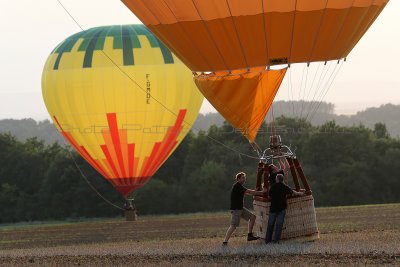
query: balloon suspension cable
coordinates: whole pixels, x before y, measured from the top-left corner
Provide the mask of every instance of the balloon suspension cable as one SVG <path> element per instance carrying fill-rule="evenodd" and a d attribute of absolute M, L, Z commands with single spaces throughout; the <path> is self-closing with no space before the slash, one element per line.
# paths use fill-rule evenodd
<path fill-rule="evenodd" d="M 303 91 L 301 86 L 300 88 L 300 92 L 301 98 L 299 99 L 302 99 L 301 104 L 300 114 L 299 118 L 301 119 L 303 114 L 304 108 L 305 108 L 304 105 L 306 93 L 307 87 L 308 77 L 309 73 L 309 69 L 310 63 L 308 63 L 306 68 L 306 72 L 304 85 L 304 89 Z M 304 71 L 303 73 L 303 77 L 304 77 Z M 303 94 L 301 93 L 304 92 Z M 303 80 L 303 78 L 301 79 Z"/>
<path fill-rule="evenodd" d="M 310 119 L 310 122 L 313 119 L 320 106 L 323 101 L 323 100 L 332 87 L 333 84 L 336 80 L 336 78 L 340 71 L 343 66 L 344 60 L 340 65 L 338 70 L 333 74 L 331 76 L 333 75 L 333 78 L 329 81 L 328 79 L 326 89 L 322 96 L 321 100 L 318 104 L 315 111 L 312 115 Z"/>
<path fill-rule="evenodd" d="M 324 84 L 326 76 L 330 72 L 331 64 L 328 65 L 330 66 L 326 66 L 326 62 L 322 67 L 319 77 L 317 82 L 315 83 L 314 82 L 318 72 L 320 68 L 318 67 L 314 77 L 310 91 L 312 91 L 314 83 L 315 85 L 315 88 L 312 99 L 310 100 L 310 104 L 307 108 L 307 113 L 304 112 L 304 117 L 306 121 L 307 121 L 310 115 L 311 114 L 315 111 L 316 112 L 315 108 L 318 104 L 319 99 L 321 95 L 321 92 L 324 90 L 322 85 Z"/>
<path fill-rule="evenodd" d="M 276 134 L 275 124 L 275 120 L 274 109 L 273 102 L 271 105 L 271 115 L 272 119 L 271 124 L 271 134 L 274 135 Z"/>
<path fill-rule="evenodd" d="M 102 195 L 90 182 L 79 166 L 74 157 L 70 149 L 67 149 L 71 158 L 79 172 L 80 172 L 81 176 L 93 191 L 103 200 L 110 205 L 120 210 L 125 210 L 113 203 Z M 67 145 L 65 142 L 64 140 L 64 144 Z"/>
<path fill-rule="evenodd" d="M 112 206 L 118 209 L 122 210 L 124 209 L 116 205 L 107 199 L 92 185 L 83 172 L 75 160 L 70 150 L 68 150 L 70 156 L 81 175 L 81 176 L 93 191 L 102 199 L 107 203 Z M 139 85 L 132 77 L 117 65 L 115 61 L 106 53 L 102 49 L 102 53 L 115 65 L 115 67 L 140 89 L 146 94 L 146 90 Z M 239 157 L 244 156 L 250 158 L 259 159 L 253 156 L 249 155 L 232 148 L 225 144 L 207 135 L 207 137 L 216 143 L 224 147 L 229 150 L 239 154 Z M 62 3 L 60 0 L 56 0 L 59 4 L 69 16 L 82 31 L 86 31 Z M 153 96 L 149 96 L 153 99 L 159 104 L 166 110 L 177 117 L 178 115 Z M 193 125 L 184 120 L 183 121 L 185 124 L 194 129 L 199 130 L 193 127 Z"/>
<path fill-rule="evenodd" d="M 344 61 L 340 64 L 339 68 L 337 68 L 338 64 L 335 64 L 335 66 L 328 76 L 328 77 L 325 81 L 325 78 L 331 66 L 329 66 L 328 70 L 325 74 L 318 88 L 321 88 L 321 90 L 318 89 L 319 92 L 317 98 L 313 98 L 313 100 L 315 99 L 316 100 L 316 104 L 311 107 L 305 118 L 307 120 L 312 121 L 320 106 L 325 98 L 326 94 L 328 93 L 332 86 L 335 80 L 343 65 Z M 324 84 L 323 86 L 321 85 Z"/>
<path fill-rule="evenodd" d="M 259 159 L 262 160 L 262 151 L 261 149 L 255 141 L 251 142 L 253 141 L 249 141 L 249 143 L 258 156 Z"/>
<path fill-rule="evenodd" d="M 102 50 L 101 50 L 103 54 L 107 57 L 108 60 L 113 63 L 116 68 L 141 90 L 146 94 L 147 94 L 147 90 L 141 86 L 127 73 L 106 53 Z M 240 151 L 230 147 L 220 141 L 219 141 L 208 135 L 206 137 L 218 144 L 233 152 L 237 153 L 243 156 L 250 158 L 256 158 L 256 157 L 246 154 Z M 78 22 L 62 3 L 61 0 L 57 0 L 57 1 L 60 5 L 70 17 L 82 31 L 86 31 Z M 166 110 L 177 117 L 178 117 L 178 114 L 170 109 L 164 104 L 152 95 L 150 95 L 150 99 L 151 98 Z M 185 120 L 182 121 L 189 127 L 196 130 L 200 131 L 201 130 L 192 126 L 194 125 L 190 123 Z"/>
<path fill-rule="evenodd" d="M 290 101 L 292 105 L 292 109 L 293 117 L 295 117 L 295 111 L 294 102 L 293 89 L 292 72 L 292 68 L 289 69 L 288 86 L 288 94 Z"/>
<path fill-rule="evenodd" d="M 307 101 L 310 103 L 306 106 L 306 110 L 303 111 L 309 111 L 310 106 L 312 105 L 312 101 L 310 99 L 310 95 L 313 90 L 317 75 L 319 72 L 321 65 L 322 64 L 317 64 L 317 68 L 315 72 L 310 86 L 306 98 L 305 96 L 305 101 Z M 306 117 L 306 112 L 304 112 L 304 120 Z M 299 118 L 302 119 L 302 117 Z"/>

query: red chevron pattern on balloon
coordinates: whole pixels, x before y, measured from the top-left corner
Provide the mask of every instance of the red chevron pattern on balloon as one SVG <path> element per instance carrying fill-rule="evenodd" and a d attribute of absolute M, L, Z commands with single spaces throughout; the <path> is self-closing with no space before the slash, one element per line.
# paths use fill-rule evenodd
<path fill-rule="evenodd" d="M 139 158 L 135 156 L 135 143 L 128 143 L 128 136 L 127 129 L 118 129 L 117 117 L 116 113 L 107 113 L 108 129 L 102 129 L 102 135 L 105 143 L 100 146 L 105 158 L 96 159 L 89 153 L 86 148 L 75 140 L 70 132 L 64 130 L 55 116 L 53 116 L 63 136 L 78 152 L 82 156 L 122 194 L 126 196 L 131 192 L 145 184 L 149 179 L 158 169 L 177 145 L 178 141 L 177 139 L 183 128 L 183 123 L 187 109 L 181 109 L 178 114 L 174 125 L 169 128 L 161 141 L 154 144 L 150 155 L 144 158 L 139 165 Z"/>

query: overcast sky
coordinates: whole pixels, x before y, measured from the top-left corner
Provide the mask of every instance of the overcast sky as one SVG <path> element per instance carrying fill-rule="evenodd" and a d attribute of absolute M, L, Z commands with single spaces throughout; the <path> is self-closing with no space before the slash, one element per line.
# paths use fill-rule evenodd
<path fill-rule="evenodd" d="M 49 118 L 41 94 L 41 77 L 43 66 L 49 54 L 55 46 L 67 37 L 81 30 L 68 15 L 56 0 L 40 0 L 32 1 L 4 1 L 0 13 L 0 24 L 2 28 L 0 47 L 0 119 L 9 118 L 17 119 L 30 117 L 40 121 Z M 324 100 L 335 104 L 337 113 L 350 114 L 371 106 L 377 106 L 387 103 L 400 104 L 400 68 L 399 64 L 400 54 L 400 0 L 391 0 L 380 16 L 349 56 Z M 119 0 L 60 0 L 85 30 L 94 26 L 141 23 Z M 277 99 L 289 100 L 284 80 L 284 85 L 278 94 Z M 214 111 L 209 104 L 205 103 L 202 108 L 202 112 Z M 303 67 L 298 67 L 291 71 L 302 73 Z"/>

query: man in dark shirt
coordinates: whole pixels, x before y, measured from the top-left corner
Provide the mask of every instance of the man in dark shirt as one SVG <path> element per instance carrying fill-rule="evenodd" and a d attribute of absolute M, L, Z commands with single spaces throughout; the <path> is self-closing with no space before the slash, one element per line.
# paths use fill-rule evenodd
<path fill-rule="evenodd" d="M 279 168 L 275 165 L 271 163 L 268 167 L 269 169 L 269 176 L 268 178 L 270 187 L 276 183 L 276 177 L 279 173 L 280 174 L 284 175 L 284 170 Z"/>
<path fill-rule="evenodd" d="M 269 214 L 268 224 L 265 242 L 268 243 L 272 241 L 272 237 L 274 228 L 275 226 L 275 233 L 274 237 L 273 242 L 276 243 L 280 240 L 286 212 L 287 204 L 287 195 L 302 195 L 304 193 L 296 192 L 289 188 L 284 182 L 284 177 L 281 173 L 276 176 L 276 183 L 271 186 L 269 193 L 271 200 L 271 204 Z"/>
<path fill-rule="evenodd" d="M 243 207 L 244 195 L 264 195 L 264 191 L 259 191 L 248 189 L 243 186 L 246 180 L 246 173 L 241 172 L 236 175 L 235 183 L 232 188 L 231 193 L 230 200 L 231 220 L 231 224 L 226 233 L 225 239 L 224 240 L 223 245 L 227 245 L 229 239 L 232 234 L 235 230 L 238 225 L 239 227 L 240 219 L 241 218 L 248 221 L 248 235 L 247 240 L 250 241 L 259 239 L 259 237 L 255 237 L 252 232 L 252 231 L 256 217 L 247 209 Z"/>

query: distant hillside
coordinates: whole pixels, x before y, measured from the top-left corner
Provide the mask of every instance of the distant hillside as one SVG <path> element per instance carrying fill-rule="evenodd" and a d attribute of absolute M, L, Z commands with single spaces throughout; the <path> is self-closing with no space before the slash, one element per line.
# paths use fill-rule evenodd
<path fill-rule="evenodd" d="M 275 118 L 279 117 L 283 115 L 287 117 L 301 117 L 311 121 L 312 125 L 320 125 L 327 121 L 335 120 L 338 125 L 345 126 L 349 126 L 362 124 L 372 129 L 375 123 L 380 122 L 384 123 L 392 137 L 400 137 L 400 105 L 386 104 L 376 108 L 369 108 L 354 115 L 348 116 L 334 114 L 334 104 L 322 102 L 288 101 L 278 101 L 274 103 L 273 107 L 267 115 L 265 120 L 270 121 L 272 112 Z M 16 136 L 18 140 L 24 141 L 29 138 L 36 137 L 41 140 L 44 140 L 46 144 L 50 144 L 57 142 L 64 144 L 61 136 L 57 131 L 54 125 L 48 120 L 37 122 L 32 119 L 26 119 L 18 120 L 10 119 L 0 120 L 0 133 L 8 132 Z M 224 121 L 223 117 L 217 113 L 199 114 L 192 131 L 196 132 L 199 130 L 208 130 L 211 125 L 221 126 Z"/>
<path fill-rule="evenodd" d="M 358 112 L 354 115 L 338 115 L 334 114 L 334 104 L 322 102 L 321 103 L 300 101 L 276 101 L 266 117 L 266 121 L 271 121 L 272 115 L 272 111 L 275 118 L 282 116 L 291 117 L 300 117 L 308 120 L 314 125 L 320 125 L 328 121 L 334 120 L 338 125 L 345 126 L 349 126 L 362 124 L 369 128 L 373 129 L 375 123 L 380 122 L 386 124 L 388 131 L 392 137 L 400 137 L 400 105 L 386 104 L 376 108 L 374 107 Z M 206 114 L 200 114 L 194 125 L 194 129 L 206 130 L 213 124 L 219 126 L 223 124 L 224 120 L 218 113 L 210 113 Z"/>
<path fill-rule="evenodd" d="M 0 133 L 9 133 L 16 136 L 17 140 L 24 141 L 29 138 L 37 137 L 39 140 L 43 140 L 47 144 L 51 144 L 57 142 L 60 144 L 65 144 L 62 140 L 62 136 L 58 132 L 55 126 L 48 120 L 40 121 L 38 122 L 32 119 L 23 119 L 19 120 L 11 119 L 0 120 Z"/>
<path fill-rule="evenodd" d="M 369 128 L 373 128 L 374 124 L 377 122 L 381 122 L 386 124 L 388 131 L 392 137 L 400 137 L 400 105 L 386 104 L 376 108 L 369 108 L 363 111 L 359 112 L 355 115 L 349 117 L 343 116 L 336 116 L 335 120 L 341 125 L 346 126 L 357 124 L 362 124 Z"/>

